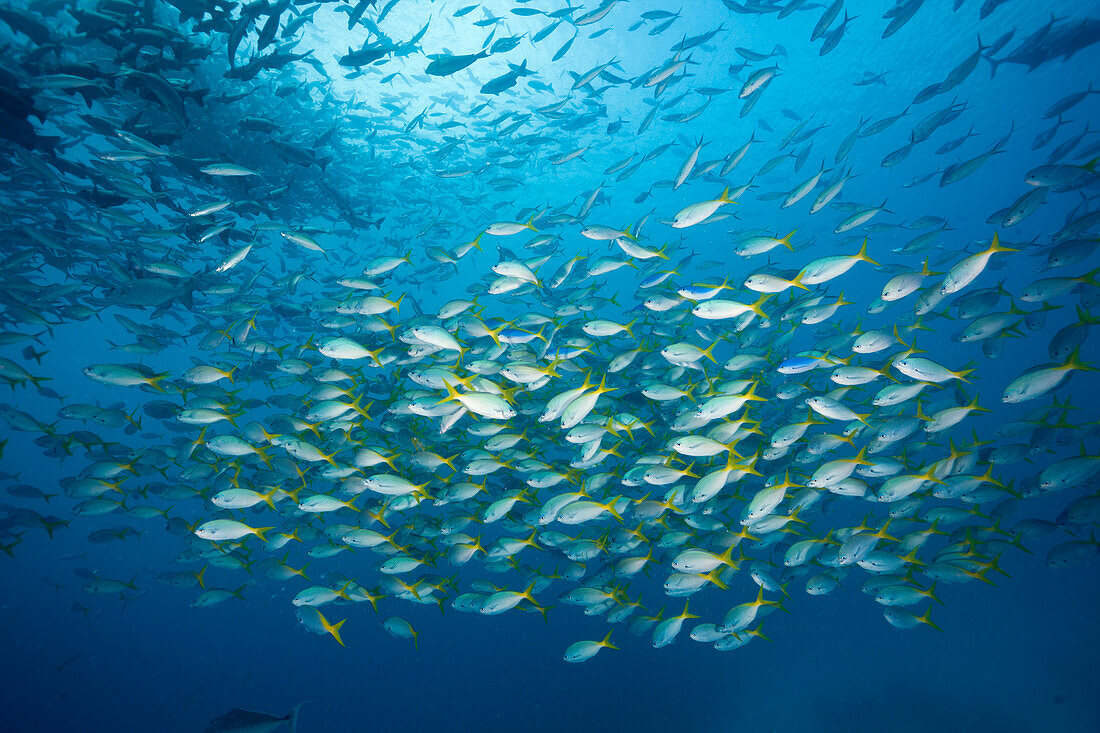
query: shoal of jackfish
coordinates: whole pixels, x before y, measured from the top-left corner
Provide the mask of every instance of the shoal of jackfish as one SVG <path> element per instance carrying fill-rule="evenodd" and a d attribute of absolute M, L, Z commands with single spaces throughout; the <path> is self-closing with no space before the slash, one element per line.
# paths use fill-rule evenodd
<path fill-rule="evenodd" d="M 485 615 L 535 611 L 550 621 L 575 610 L 667 646 L 680 636 L 696 593 L 730 610 L 689 627 L 690 638 L 730 651 L 763 636 L 764 619 L 797 591 L 820 596 L 857 586 L 896 628 L 928 626 L 944 585 L 1006 581 L 1005 559 L 1041 543 L 1053 568 L 1095 558 L 1099 508 L 1095 369 L 1083 355 L 1098 302 L 1096 141 L 1074 135 L 1036 163 L 976 237 L 960 237 L 941 216 L 882 224 L 887 205 L 840 199 L 864 140 L 912 120 L 908 140 L 880 163 L 889 170 L 967 110 L 959 89 L 979 64 L 1059 65 L 1097 40 L 1099 20 L 1053 18 L 1029 35 L 1009 33 L 969 54 L 912 102 L 954 98 L 921 119 L 912 111 L 861 123 L 838 144 L 824 142 L 825 116 L 751 116 L 758 99 L 788 74 L 786 49 L 737 48 L 727 87 L 693 88 L 689 67 L 724 67 L 725 25 L 689 38 L 678 30 L 679 13 L 616 2 L 544 11 L 521 3 L 505 19 L 475 4 L 433 3 L 454 33 L 489 32 L 479 52 L 426 54 L 431 20 L 405 42 L 381 30 L 411 3 L 112 3 L 88 9 L 0 9 L 14 40 L 3 70 L 5 240 L 0 375 L 32 407 L 0 406 L 7 427 L 30 434 L 48 457 L 87 459 L 53 491 L 27 484 L 9 447 L 4 485 L 20 505 L 2 505 L 0 546 L 14 558 L 28 529 L 56 531 L 127 517 L 88 534 L 91 543 L 122 542 L 164 526 L 183 549 L 156 581 L 192 591 L 198 608 L 248 596 L 256 583 L 283 587 L 304 628 L 344 644 L 355 604 L 390 614 L 411 603 Z M 72 363 L 62 333 L 95 316 L 122 330 L 124 359 L 72 366 L 125 401 L 105 407 L 59 396 L 39 372 L 46 349 Z M 680 39 L 654 69 L 615 60 L 541 80 L 515 50 L 560 38 L 553 62 L 568 67 L 575 39 L 641 32 Z M 813 21 L 809 40 L 823 57 L 841 43 L 851 20 L 842 3 L 724 3 L 731 16 Z M 547 206 L 526 182 L 608 145 L 636 151 L 602 171 L 601 186 Z M 1010 144 L 1016 124 L 975 152 L 967 134 L 943 143 L 936 154 L 972 151 L 904 185 L 959 184 Z M 330 65 L 295 49 L 314 24 L 342 18 L 366 40 Z M 677 126 L 724 109 L 757 124 L 745 140 L 676 141 Z M 688 205 L 619 214 L 609 196 L 641 169 L 648 181 L 636 204 L 662 189 L 683 190 Z M 1078 105 L 1090 105 L 1091 86 L 1048 109 L 1032 150 L 1046 149 Z M 800 231 L 728 229 L 736 206 L 761 208 Z M 1066 221 L 1029 239 L 1011 234 L 1044 204 L 1065 201 Z M 88 593 L 132 597 L 142 586 L 80 569 Z M 878 19 L 884 44 L 922 10 L 923 0 L 908 0 Z M 1009 340 L 1027 345 L 1011 379 L 988 386 L 989 361 L 1002 358 Z M 317 102 L 371 122 L 369 142 L 343 134 Z M 453 90 L 425 101 L 416 85 L 458 74 L 475 103 Z M 602 94 L 612 86 L 646 102 L 613 122 Z M 365 104 L 332 94 L 331 71 L 368 84 Z M 611 635 L 570 645 L 564 659 L 579 663 L 612 645 Z M 418 632 L 400 615 L 384 616 L 383 629 L 416 644 Z M 142 363 L 184 352 L 192 364 L 159 372 Z M 467 292 L 438 297 L 460 271 L 480 277 Z M 506 72 L 487 80 L 473 70 L 507 53 Z M 1003 2 L 958 2 L 953 10 L 991 15 Z M 798 174 L 816 141 L 820 172 Z M 646 151 L 635 143 L 651 128 L 665 137 Z M 868 72 L 853 84 L 886 86 L 885 74 Z M 363 164 L 382 152 L 393 177 Z M 261 116 L 279 104 L 289 121 Z"/>

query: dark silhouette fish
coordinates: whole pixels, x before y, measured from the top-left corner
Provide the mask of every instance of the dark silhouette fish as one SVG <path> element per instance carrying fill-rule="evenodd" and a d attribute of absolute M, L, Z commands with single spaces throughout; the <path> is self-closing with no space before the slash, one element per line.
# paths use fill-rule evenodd
<path fill-rule="evenodd" d="M 0 20 L 7 24 L 13 31 L 24 34 L 40 46 L 51 42 L 51 34 L 48 26 L 30 14 L 10 7 L 1 7 L 0 12 Z"/>
<path fill-rule="evenodd" d="M 520 65 L 509 64 L 509 71 L 485 83 L 481 88 L 482 94 L 498 94 L 511 88 L 517 84 L 520 77 L 528 76 L 534 73 L 527 69 L 527 62 L 525 58 Z"/>
<path fill-rule="evenodd" d="M 163 278 L 147 277 L 133 279 L 119 286 L 108 298 L 108 302 L 121 306 L 166 308 L 178 299 L 188 306 L 193 302 L 192 294 L 196 286 L 193 281 L 182 285 L 174 283 Z"/>
<path fill-rule="evenodd" d="M 382 46 L 384 47 L 365 47 L 357 51 L 354 50 L 349 47 L 348 53 L 340 57 L 336 62 L 342 66 L 356 68 L 370 64 L 393 52 L 393 48 Z"/>
<path fill-rule="evenodd" d="M 270 140 L 267 144 L 272 147 L 278 156 L 286 162 L 305 167 L 316 165 L 323 170 L 331 161 L 333 156 L 319 157 L 313 149 L 308 148 L 277 140 Z"/>
<path fill-rule="evenodd" d="M 35 127 L 30 121 L 30 117 L 35 117 L 41 122 L 45 122 L 46 113 L 35 108 L 35 97 L 32 91 L 21 84 L 19 79 L 6 69 L 0 67 L 0 138 L 11 141 L 29 150 L 36 149 L 50 154 L 59 139 L 40 135 Z"/>
<path fill-rule="evenodd" d="M 292 733 L 296 733 L 296 728 L 298 713 L 301 706 L 299 703 L 287 716 L 280 717 L 261 712 L 239 709 L 234 709 L 216 718 L 204 729 L 203 733 L 270 733 L 282 729 L 288 730 Z"/>
<path fill-rule="evenodd" d="M 1026 66 L 1032 71 L 1042 65 L 1059 58 L 1067 60 L 1080 51 L 1100 41 L 1100 19 L 1087 18 L 1079 21 L 1062 22 L 1053 20 L 1028 38 L 1004 57 L 1000 59 L 984 58 L 991 63 L 991 77 L 995 76 L 998 67 L 1003 63 L 1012 63 Z"/>
<path fill-rule="evenodd" d="M 434 55 L 431 62 L 425 70 L 426 74 L 433 76 L 448 76 L 468 67 L 476 61 L 490 55 L 486 50 L 479 53 L 455 56 L 444 54 Z"/>

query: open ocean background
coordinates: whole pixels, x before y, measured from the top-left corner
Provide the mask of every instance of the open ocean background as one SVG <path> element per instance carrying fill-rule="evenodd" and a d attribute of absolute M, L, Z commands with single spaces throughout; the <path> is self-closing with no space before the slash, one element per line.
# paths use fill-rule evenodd
<path fill-rule="evenodd" d="M 823 57 L 808 37 L 827 4 L 809 2 L 788 17 L 737 12 L 719 0 L 621 1 L 599 23 L 583 27 L 561 60 L 551 59 L 572 34 L 568 22 L 539 44 L 529 38 L 551 20 L 510 13 L 515 8 L 559 9 L 559 2 L 482 2 L 474 13 L 453 17 L 468 2 L 401 0 L 380 25 L 394 41 L 411 38 L 432 18 L 419 46 L 426 52 L 473 53 L 490 30 L 471 24 L 486 12 L 503 19 L 497 37 L 526 34 L 516 49 L 483 60 L 450 78 L 420 77 L 427 60 L 419 50 L 347 79 L 335 60 L 366 37 L 325 3 L 300 35 L 332 78 L 301 62 L 245 81 L 225 78 L 224 36 L 193 33 L 190 42 L 216 49 L 211 58 L 192 64 L 197 86 L 210 87 L 204 107 L 187 100 L 190 132 L 172 143 L 173 154 L 205 162 L 230 159 L 292 188 L 269 205 L 283 223 L 339 231 L 316 239 L 342 248 L 338 260 L 275 244 L 252 249 L 246 270 L 338 277 L 379 254 L 411 255 L 412 261 L 382 291 L 394 297 L 406 291 L 427 314 L 476 285 L 497 261 L 498 243 L 524 256 L 522 241 L 484 239 L 456 268 L 434 268 L 425 253 L 429 246 L 453 247 L 526 207 L 579 205 L 601 183 L 607 197 L 584 222 L 620 227 L 652 212 L 646 246 L 672 242 L 678 257 L 695 252 L 688 281 L 741 280 L 769 257 L 747 262 L 731 251 L 739 232 L 797 230 L 795 251 L 772 250 L 772 266 L 793 271 L 817 256 L 854 253 L 864 235 L 876 260 L 920 267 L 921 257 L 888 254 L 920 232 L 884 227 L 832 233 L 846 213 L 807 214 L 812 195 L 788 210 L 758 194 L 789 191 L 819 169 L 854 173 L 838 200 L 888 206 L 874 223 L 941 217 L 951 223 L 929 255 L 983 249 L 996 230 L 1008 246 L 1045 247 L 1070 218 L 1097 209 L 1098 179 L 1054 195 L 1018 226 L 986 221 L 1031 189 L 1022 179 L 1059 144 L 1089 129 L 1064 164 L 1097 157 L 1100 93 L 1081 100 L 1049 146 L 1033 151 L 1033 138 L 1054 122 L 1041 116 L 1056 101 L 1099 82 L 1100 43 L 1035 68 L 1005 62 L 993 77 L 984 58 L 957 89 L 915 106 L 912 98 L 977 49 L 1014 30 L 1004 56 L 1053 17 L 1077 21 L 1100 17 L 1100 3 L 1009 0 L 981 19 L 981 1 L 929 0 L 896 35 L 882 39 L 889 3 L 847 0 L 839 16 L 854 16 L 837 48 Z M 365 603 L 324 606 L 328 619 L 343 618 L 345 648 L 301 628 L 289 599 L 304 586 L 210 567 L 206 579 L 226 589 L 254 581 L 242 595 L 210 608 L 191 608 L 199 589 L 160 585 L 157 574 L 201 567 L 174 562 L 184 546 L 158 519 L 72 515 L 72 497 L 43 500 L 3 494 L 5 487 L 26 483 L 54 495 L 88 460 L 44 450 L 39 433 L 4 424 L 0 516 L 22 507 L 72 521 L 52 534 L 25 526 L 11 557 L 0 554 L 0 731 L 197 731 L 234 706 L 282 715 L 302 701 L 299 731 L 827 731 L 1087 732 L 1100 730 L 1100 563 L 1095 552 L 1064 568 L 1049 568 L 1046 555 L 1059 542 L 1090 539 L 1089 527 L 1024 542 L 1032 553 L 1006 552 L 993 583 L 940 584 L 932 618 L 940 628 L 894 629 L 860 589 L 859 571 L 828 596 L 806 595 L 804 578 L 792 581 L 785 609 L 765 619 L 768 638 L 724 654 L 688 638 L 691 620 L 675 643 L 660 650 L 619 626 L 611 649 L 580 665 L 561 661 L 569 643 L 603 637 L 607 624 L 553 599 L 565 586 L 549 589 L 549 624 L 537 612 L 485 616 L 385 599 L 379 616 Z M 89 302 L 91 318 L 63 318 L 35 346 L 48 352 L 39 365 L 19 357 L 25 343 L 0 347 L 68 401 L 134 409 L 160 394 L 95 383 L 80 372 L 89 364 L 134 362 L 178 375 L 207 354 L 191 340 L 175 340 L 160 353 L 136 358 L 111 348 L 132 339 L 113 314 L 188 334 L 205 316 L 177 301 L 166 315 L 110 305 L 100 290 Z M 916 337 L 926 356 L 958 368 L 972 360 L 982 404 L 995 412 L 970 417 L 950 434 L 957 442 L 988 434 L 1036 405 L 1002 406 L 998 395 L 1026 367 L 1047 361 L 1047 343 L 1089 294 L 1065 295 L 1042 328 L 1006 340 L 997 359 L 950 338 L 963 323 L 935 318 Z M 568 113 L 600 110 L 595 120 L 574 131 L 536 111 L 558 99 L 581 99 L 570 76 L 617 58 L 624 78 L 665 64 L 676 41 L 722 27 L 722 32 L 692 52 L 691 76 L 662 99 L 697 88 L 729 88 L 692 121 L 657 120 L 639 135 L 648 90 L 619 84 Z M 1075 427 L 1054 451 L 996 468 L 998 477 L 1021 483 L 1061 456 L 1097 453 L 1100 392 L 1096 375 L 1082 371 L 1057 390 Z M 745 182 L 774 155 L 801 153 L 804 144 L 778 148 L 795 121 L 783 109 L 821 126 L 800 172 L 787 160 L 725 212 L 738 216 L 682 231 L 660 225 L 685 206 Z M 58 208 L 89 220 L 95 207 L 20 203 L 28 185 L 49 196 L 48 176 L 26 183 L 27 153 L 7 141 L 0 192 L 6 223 L 0 258 L 26 244 L 9 232 L 37 224 L 55 231 Z M 290 166 L 273 155 L 262 133 L 236 134 L 238 121 L 251 114 L 277 120 L 282 138 L 304 143 L 336 125 L 328 168 Z M 1043 255 L 997 255 L 974 288 L 1004 283 L 1010 293 L 1051 274 L 1080 276 L 1100 265 L 1096 252 L 1064 272 L 1040 273 Z M 701 139 L 701 160 L 724 158 L 752 136 L 760 140 L 731 176 L 662 187 Z M 830 290 L 852 302 L 840 328 L 852 327 L 890 275 L 862 262 Z M 923 117 L 954 100 L 965 104 L 964 112 L 894 167 L 880 165 Z M 691 599 L 691 612 L 710 622 L 757 593 L 744 572 L 728 592 L 709 587 Z M 140 432 L 81 426 L 136 449 L 198 433 L 144 416 Z M 79 137 L 78 113 L 100 113 L 104 101 L 59 96 L 42 134 Z M 904 184 L 987 150 L 1012 129 L 1003 151 L 956 185 Z M 1070 490 L 1026 500 L 1015 518 L 1055 519 L 1071 500 L 1097 492 L 1093 478 Z M 217 198 L 254 196 L 247 181 L 204 183 L 181 176 L 169 191 L 194 190 L 182 209 Z M 52 424 L 60 403 L 25 384 L 12 384 L 0 402 Z M 627 322 L 641 273 L 625 267 L 605 279 L 618 304 L 600 317 Z M 294 187 L 321 177 L 381 227 L 348 227 L 327 195 Z M 782 68 L 753 110 L 741 119 L 737 91 L 752 72 L 774 62 Z M 462 141 L 453 166 L 475 170 L 466 177 L 442 178 L 422 151 L 448 135 Z M 311 562 L 310 571 L 369 575 L 377 558 L 351 552 Z M 880 120 L 910 107 L 908 115 L 880 134 L 859 139 L 840 165 L 833 153 L 863 120 Z M 673 147 L 621 184 L 603 172 L 617 161 L 669 142 Z M 20 266 L 2 271 L 9 290 L 0 313 L 8 330 L 42 331 L 3 313 L 26 296 Z M 482 95 L 478 86 L 524 60 L 536 74 L 499 95 Z M 104 578 L 137 579 L 127 599 L 82 591 L 88 569 Z M 48 268 L 26 276 L 42 293 L 89 276 L 89 270 Z M 574 227 L 563 234 L 560 254 L 619 254 L 612 243 L 583 240 Z M 66 8 L 95 8 L 82 0 L 15 6 L 67 29 Z M 631 586 L 647 589 L 647 608 L 679 612 L 683 599 L 661 599 L 660 569 Z M 533 115 L 523 130 L 548 138 L 529 145 L 490 121 L 504 112 Z M 730 74 L 738 46 L 768 52 L 779 43 L 788 54 Z M 193 272 L 213 266 L 235 247 L 215 240 L 202 263 L 191 248 L 178 261 Z M 419 632 L 418 648 L 383 631 L 380 619 L 400 614 Z M 143 204 L 127 211 L 149 228 L 171 227 L 172 212 Z M 151 502 L 192 522 L 214 513 L 192 500 Z M 121 226 L 108 248 L 142 260 L 143 239 Z M 628 31 L 644 11 L 680 12 L 668 31 L 649 36 L 659 20 Z M 60 155 L 85 164 L 110 146 L 81 139 Z M 107 543 L 88 542 L 89 532 L 129 524 L 141 535 Z M 0 41 L 24 54 L 34 43 L 0 23 Z M 65 53 L 112 64 L 94 39 Z M 911 321 L 911 300 L 867 322 Z M 977 135 L 946 156 L 933 151 L 972 128 Z M 153 1 L 159 24 L 173 26 L 179 11 Z M 523 162 L 507 170 L 488 166 L 504 149 Z M 1095 336 L 1080 349 L 1085 363 L 1100 362 Z M 886 72 L 885 84 L 855 85 L 865 72 Z M 584 156 L 557 166 L 550 159 L 587 145 Z M 241 88 L 255 91 L 233 103 L 210 100 Z M 310 561 L 302 544 L 291 549 L 291 567 Z M 288 291 L 272 297 L 307 301 L 317 293 Z M 697 94 L 674 109 L 684 113 L 705 101 Z M 303 85 L 302 94 L 275 94 L 287 85 Z M 622 119 L 624 129 L 608 135 L 607 124 Z M 274 524 L 248 513 L 246 524 Z"/>

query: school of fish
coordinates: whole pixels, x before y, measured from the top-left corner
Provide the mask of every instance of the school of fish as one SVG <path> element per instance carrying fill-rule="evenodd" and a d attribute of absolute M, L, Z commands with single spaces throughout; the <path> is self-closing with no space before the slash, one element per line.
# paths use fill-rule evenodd
<path fill-rule="evenodd" d="M 0 414 L 6 432 L 0 547 L 16 563 L 28 532 L 87 532 L 90 543 L 133 542 L 168 532 L 180 550 L 173 566 L 121 580 L 82 570 L 84 589 L 105 603 L 166 584 L 199 609 L 271 588 L 305 629 L 344 644 L 369 644 L 368 623 L 417 646 L 419 633 L 401 614 L 414 604 L 473 614 L 589 615 L 607 621 L 606 636 L 569 645 L 563 659 L 580 663 L 637 635 L 659 648 L 686 636 L 725 652 L 781 631 L 791 594 L 863 593 L 895 628 L 939 627 L 930 615 L 953 584 L 1010 582 L 1005 567 L 1017 554 L 1043 551 L 1051 568 L 1096 560 L 1100 422 L 1093 327 L 1100 323 L 1100 138 L 1084 123 L 1100 104 L 1083 59 L 1100 39 L 1100 22 L 1080 6 L 996 36 L 988 27 L 1020 1 L 898 2 L 873 14 L 839 0 L 639 2 L 341 0 L 36 0 L 0 8 L 0 192 L 5 246 L 0 254 L 0 377 L 10 389 Z M 849 83 L 895 111 L 840 130 L 832 107 L 788 109 L 783 89 L 860 29 L 883 54 L 935 14 L 979 31 L 970 49 L 919 89 L 899 70 L 851 69 Z M 1015 120 L 975 114 L 967 101 L 989 76 L 1057 67 L 1079 90 Z M 966 219 L 919 211 L 925 191 L 944 187 L 986 195 Z M 33 446 L 65 472 L 58 486 L 21 471 L 16 446 Z M 761 49 L 737 46 L 742 23 L 783 41 Z M 654 66 L 601 50 L 632 44 L 664 59 Z M 981 174 L 1001 154 L 1021 170 L 1013 180 Z M 706 32 L 684 31 L 697 2 L 715 22 Z M 727 611 L 688 623 L 696 595 Z M 861 176 L 892 182 L 890 200 L 859 187 Z M 117 333 L 118 342 L 83 344 L 94 327 Z M 355 42 L 332 53 L 324 43 L 346 29 Z M 48 381 L 85 379 L 90 398 Z M 261 714 L 233 710 L 227 726 Z"/>

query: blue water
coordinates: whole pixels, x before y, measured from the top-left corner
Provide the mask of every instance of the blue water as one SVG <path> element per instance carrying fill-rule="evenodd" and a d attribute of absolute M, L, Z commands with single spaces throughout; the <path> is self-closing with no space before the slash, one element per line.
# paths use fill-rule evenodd
<path fill-rule="evenodd" d="M 302 702 L 298 730 L 669 731 L 1100 731 L 1097 514 L 1067 522 L 1063 510 L 1098 492 L 1092 474 L 1057 492 L 1034 492 L 1035 477 L 1060 459 L 1098 455 L 1097 373 L 1077 370 L 1056 389 L 1020 406 L 1001 402 L 1005 387 L 1029 367 L 1063 364 L 1047 348 L 1061 328 L 1098 313 L 1098 286 L 1086 279 L 1049 300 L 1051 311 L 984 348 L 952 338 L 968 324 L 951 301 L 1000 283 L 1024 312 L 1042 308 L 1018 297 L 1040 277 L 1082 277 L 1097 267 L 1097 137 L 1100 95 L 1087 95 L 1067 112 L 1051 143 L 1032 149 L 1051 105 L 1098 82 L 1100 46 L 1068 38 L 1037 65 L 981 60 L 956 88 L 917 104 L 912 99 L 979 49 L 1012 32 L 997 61 L 1100 16 L 1098 3 L 1006 1 L 985 15 L 978 0 L 926 1 L 898 33 L 884 39 L 886 3 L 847 1 L 830 28 L 853 16 L 836 48 L 824 55 L 810 33 L 829 4 L 809 3 L 782 19 L 773 11 L 789 3 L 752 5 L 708 0 L 618 2 L 553 60 L 575 31 L 568 19 L 537 44 L 530 39 L 555 19 L 512 10 L 559 11 L 564 3 L 487 2 L 456 16 L 469 2 L 404 0 L 364 10 L 395 44 L 424 36 L 357 75 L 336 60 L 370 36 L 327 2 L 296 35 L 329 77 L 302 60 L 245 80 L 227 78 L 227 24 L 201 31 L 166 3 L 151 2 L 156 23 L 211 54 L 163 70 L 177 90 L 209 89 L 202 106 L 186 97 L 184 126 L 151 94 L 134 92 L 119 69 L 134 28 L 119 20 L 87 31 L 55 3 L 16 6 L 70 42 L 62 54 L 0 23 L 8 57 L 0 62 L 49 114 L 29 120 L 37 135 L 61 142 L 20 144 L 10 118 L 3 136 L 0 330 L 37 336 L 0 346 L 0 355 L 44 380 L 40 388 L 4 369 L 0 517 L 3 651 L 0 731 L 197 731 L 235 706 L 282 715 Z M 996 447 L 1031 445 L 1022 460 L 992 466 L 999 481 L 1029 495 L 1008 511 L 1007 493 L 979 508 L 1003 511 L 999 531 L 1035 518 L 1057 523 L 1049 535 L 992 545 L 999 567 L 984 582 L 938 583 L 931 628 L 895 629 L 860 586 L 870 576 L 856 566 L 828 596 L 805 593 L 807 574 L 782 573 L 783 550 L 747 549 L 750 558 L 776 562 L 788 596 L 761 628 L 768 637 L 724 653 L 688 638 L 692 629 L 757 596 L 747 569 L 690 597 L 692 615 L 673 645 L 663 647 L 558 598 L 581 582 L 559 579 L 537 593 L 549 616 L 518 610 L 492 616 L 392 598 L 319 607 L 340 629 L 346 648 L 299 625 L 291 599 L 309 584 L 378 583 L 378 555 L 353 548 L 326 559 L 307 556 L 316 539 L 269 553 L 255 537 L 244 542 L 247 559 L 283 558 L 312 580 L 274 581 L 260 572 L 208 567 L 207 587 L 245 590 L 217 606 L 192 608 L 200 589 L 168 587 L 156 576 L 203 568 L 184 551 L 200 542 L 179 527 L 222 516 L 208 501 L 240 466 L 246 477 L 263 467 L 254 457 L 220 461 L 218 478 L 180 478 L 203 457 L 162 454 L 198 440 L 199 429 L 142 410 L 155 399 L 181 406 L 181 375 L 194 364 L 237 354 L 244 407 L 240 425 L 296 411 L 279 400 L 316 386 L 275 366 L 326 335 L 348 335 L 398 356 L 406 347 L 388 332 L 325 324 L 324 301 L 345 295 L 337 284 L 380 254 L 411 257 L 372 293 L 407 298 L 393 324 L 474 294 L 485 318 L 514 319 L 584 301 L 589 280 L 562 296 L 540 291 L 498 296 L 485 293 L 498 261 L 551 255 L 537 272 L 545 280 L 569 257 L 625 257 L 614 243 L 580 237 L 581 224 L 625 227 L 643 220 L 641 246 L 668 247 L 669 261 L 637 260 L 601 279 L 596 313 L 555 318 L 577 326 L 594 316 L 622 323 L 637 318 L 652 352 L 680 339 L 703 347 L 725 334 L 707 374 L 734 380 L 718 366 L 745 348 L 770 355 L 760 391 L 769 429 L 805 419 L 805 406 L 775 398 L 776 387 L 804 381 L 828 392 L 827 370 L 781 379 L 773 367 L 835 335 L 900 325 L 904 342 L 972 380 L 921 397 L 925 414 L 977 397 L 983 408 L 924 448 L 919 435 L 881 454 L 923 465 L 980 439 L 978 476 Z M 799 325 L 791 342 L 776 341 L 789 291 L 763 304 L 771 323 L 749 325 L 740 347 L 725 321 L 690 321 L 671 338 L 641 303 L 654 292 L 637 286 L 656 270 L 676 267 L 675 284 L 740 282 L 759 269 L 791 277 L 814 258 L 855 253 L 866 236 L 872 258 L 816 290 L 852 302 L 820 326 Z M 987 246 L 995 232 L 1016 253 L 996 254 L 975 282 L 917 321 L 911 296 L 880 313 L 867 311 L 893 273 L 929 267 L 940 273 Z M 387 417 L 404 375 L 431 362 L 453 366 L 454 351 L 363 372 L 371 407 L 366 443 L 388 424 L 415 424 L 422 448 L 453 456 L 432 418 Z M 102 516 L 80 516 L 64 487 L 116 446 L 149 462 L 122 484 L 127 506 Z M 160 309 L 120 303 L 117 288 L 167 261 L 202 279 L 193 299 L 176 298 Z M 404 577 L 458 575 L 464 593 L 477 578 L 519 591 L 535 569 L 566 568 L 560 553 L 526 548 L 523 573 L 451 567 L 445 557 Z M 808 537 L 884 517 L 888 506 L 836 496 L 806 511 Z M 435 265 L 431 248 L 452 250 L 496 222 L 523 221 L 545 209 L 534 225 L 561 238 L 544 249 L 525 249 L 532 233 L 491 237 L 454 265 Z M 662 592 L 674 553 L 668 550 L 627 588 L 649 615 L 679 613 L 685 601 Z M 1049 162 L 1080 167 L 1018 224 L 994 215 L 1033 190 L 1028 173 Z M 492 29 L 498 17 L 494 39 L 521 35 L 518 45 L 448 77 L 426 77 L 427 53 L 476 53 Z M 675 57 L 675 43 L 716 29 L 656 100 L 666 107 L 639 133 L 655 95 L 642 82 Z M 626 410 L 655 419 L 657 434 L 622 450 L 665 454 L 675 407 L 625 401 L 598 405 L 604 417 Z M 101 384 L 80 371 L 90 364 L 136 364 L 167 376 L 167 391 Z M 678 210 L 752 182 L 725 218 L 684 229 L 669 227 Z M 115 121 L 171 155 L 109 165 L 101 157 L 132 148 L 94 126 L 88 114 Z M 881 165 L 928 115 L 955 102 L 961 112 L 894 166 Z M 80 403 L 140 416 L 140 430 L 58 416 L 59 408 Z M 335 524 L 261 506 L 233 516 L 255 527 Z M 732 249 L 749 235 L 791 232 L 793 247 L 742 259 Z M 240 231 L 198 242 L 206 225 L 186 213 L 223 198 L 236 202 L 215 219 Z M 559 432 L 523 416 L 537 454 L 568 465 Z M 622 334 L 573 361 L 600 378 L 610 357 L 638 343 Z M 737 94 L 751 74 L 776 63 L 780 70 L 745 117 Z M 253 336 L 287 352 L 248 355 L 244 339 L 201 341 L 220 329 L 233 333 L 254 316 Z M 580 665 L 561 661 L 573 641 L 601 639 L 610 627 L 615 646 Z M 531 533 L 522 507 L 505 524 L 464 530 L 484 541 Z M 308 148 L 335 127 L 314 154 L 324 165 L 286 162 L 267 142 L 276 139 Z M 941 187 L 942 170 L 986 152 L 1007 136 L 1000 150 L 969 177 Z M 133 355 L 116 347 L 139 342 L 115 315 L 149 326 L 158 353 Z M 906 110 L 906 115 L 883 132 L 861 138 L 839 162 L 836 151 L 854 130 Z M 536 73 L 496 96 L 480 86 L 524 62 Z M 1046 269 L 1050 248 L 1076 238 L 1087 253 L 1068 266 Z M 99 69 L 90 103 L 50 75 L 87 73 Z M 608 167 L 668 143 L 670 147 L 623 181 Z M 594 538 L 619 525 L 606 515 L 587 525 L 536 527 Z M 848 171 L 853 175 L 831 208 L 808 214 L 820 191 Z M 244 261 L 221 276 L 210 273 L 268 220 Z M 605 497 L 665 499 L 666 486 L 613 487 Z M 214 162 L 243 165 L 260 176 L 209 177 L 196 169 Z M 411 622 L 419 642 L 388 635 L 379 622 L 395 614 Z M 885 211 L 847 233 L 833 231 L 852 212 L 885 204 Z M 310 230 L 326 255 L 281 241 L 281 230 Z M 950 227 L 918 254 L 895 251 L 943 221 Z M 135 581 L 123 594 L 87 593 L 90 577 Z M 448 514 L 425 504 L 393 515 L 393 526 Z M 820 184 L 797 204 L 781 209 L 784 197 L 824 167 Z M 783 459 L 756 465 L 765 476 L 813 473 Z M 1063 567 L 1048 554 L 1064 542 L 1090 542 Z M 240 132 L 237 123 L 252 115 L 276 121 L 275 132 Z M 675 190 L 671 182 L 701 140 L 695 174 Z M 575 90 L 573 76 L 614 60 L 606 76 Z M 97 543 L 88 534 L 125 525 L 141 534 Z M 645 13 L 665 10 L 682 16 L 657 35 L 663 16 L 632 29 Z M 236 66 L 254 56 L 259 19 L 239 47 Z M 566 370 L 534 402 L 581 383 Z M 868 407 L 883 378 L 841 401 Z M 113 185 L 126 201 L 117 206 L 84 198 Z M 134 505 L 155 506 L 176 523 L 127 514 Z M 411 475 L 412 433 L 404 433 L 397 461 Z M 738 48 L 767 53 L 779 43 L 782 55 L 746 64 Z M 726 176 L 719 171 L 752 136 L 757 142 Z M 163 499 L 165 485 L 184 484 L 202 495 Z M 1078 353 L 1086 365 L 1100 361 L 1093 333 Z M 631 371 L 608 380 L 624 395 L 639 379 Z M 338 489 L 301 461 L 317 492 Z M 633 465 L 625 458 L 591 469 L 621 475 Z M 497 489 L 521 485 L 506 471 L 487 478 Z M 763 479 L 749 479 L 728 527 Z M 780 147 L 801 120 L 812 137 Z M 33 515 L 68 521 L 49 536 Z M 850 360 L 877 368 L 894 350 Z M 742 289 L 719 295 L 750 304 L 757 296 Z M 713 100 L 689 122 L 666 118 L 699 109 L 711 93 Z M 885 73 L 885 84 L 855 85 L 865 74 Z M 574 221 L 584 202 L 603 186 L 589 214 Z M 205 436 L 243 433 L 222 421 Z M 1079 134 L 1082 139 L 1056 161 L 1051 153 Z M 962 523 L 979 531 L 994 522 L 976 515 Z M 150 196 L 122 187 L 123 170 Z M 934 151 L 973 130 L 954 152 Z M 28 498 L 26 485 L 56 497 Z"/>

